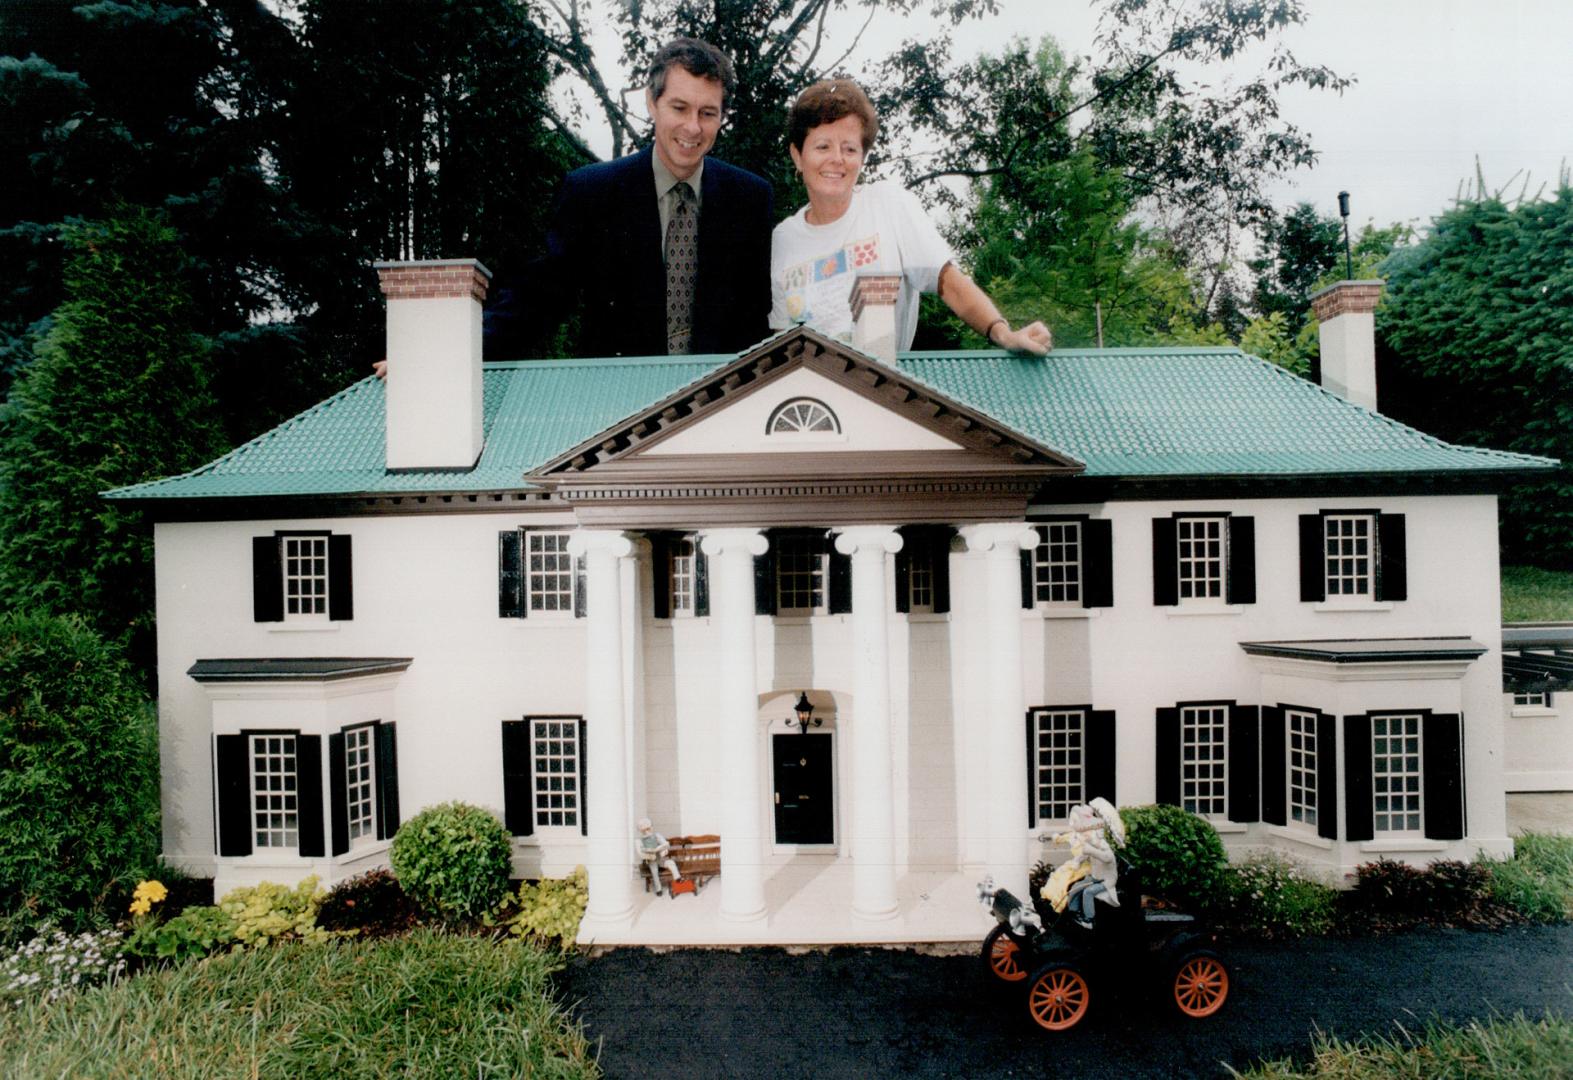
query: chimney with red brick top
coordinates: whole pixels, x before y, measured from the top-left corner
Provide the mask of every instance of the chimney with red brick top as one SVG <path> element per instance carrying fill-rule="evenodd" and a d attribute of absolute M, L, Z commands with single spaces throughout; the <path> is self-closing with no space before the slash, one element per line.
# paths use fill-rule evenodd
<path fill-rule="evenodd" d="M 896 305 L 901 283 L 901 275 L 883 274 L 858 274 L 854 283 L 850 298 L 853 327 L 853 345 L 866 355 L 890 365 L 895 364 L 897 348 Z"/>
<path fill-rule="evenodd" d="M 473 468 L 482 450 L 482 307 L 491 273 L 475 259 L 374 263 L 387 304 L 386 331 L 386 467 L 390 470 L 460 469 Z"/>
<path fill-rule="evenodd" d="M 1374 340 L 1374 313 L 1384 282 L 1380 280 L 1340 281 L 1315 293 L 1310 300 L 1319 323 L 1320 380 L 1323 387 L 1345 399 L 1375 411 L 1377 406 L 1376 363 Z"/>

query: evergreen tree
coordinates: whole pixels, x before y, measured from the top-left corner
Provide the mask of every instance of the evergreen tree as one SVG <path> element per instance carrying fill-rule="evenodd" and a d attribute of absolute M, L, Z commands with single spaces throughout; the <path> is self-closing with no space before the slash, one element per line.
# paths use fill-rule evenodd
<path fill-rule="evenodd" d="M 151 533 L 137 514 L 99 496 L 106 489 L 185 471 L 215 456 L 222 444 L 204 367 L 209 345 L 193 329 L 195 313 L 185 287 L 185 266 L 172 229 L 148 211 L 124 208 L 119 216 L 66 230 L 65 299 L 39 344 L 36 358 L 15 386 L 0 435 L 0 607 L 57 614 L 81 612 L 108 641 L 129 647 L 138 666 L 151 671 L 153 602 Z"/>

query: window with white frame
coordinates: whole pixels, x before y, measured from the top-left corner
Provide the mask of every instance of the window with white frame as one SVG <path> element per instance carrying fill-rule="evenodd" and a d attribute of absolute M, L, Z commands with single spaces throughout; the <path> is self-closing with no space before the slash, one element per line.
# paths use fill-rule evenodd
<path fill-rule="evenodd" d="M 375 769 L 374 726 L 365 726 L 344 731 L 345 775 L 345 790 L 348 830 L 348 836 L 351 842 L 364 838 L 376 838 L 375 807 Z"/>
<path fill-rule="evenodd" d="M 670 614 L 674 616 L 693 616 L 696 610 L 696 545 L 693 537 L 685 537 L 672 542 L 669 549 Z"/>
<path fill-rule="evenodd" d="M 1205 817 L 1223 817 L 1227 811 L 1227 705 L 1213 706 L 1187 706 L 1181 708 L 1181 796 L 1183 809 Z"/>
<path fill-rule="evenodd" d="M 1080 604 L 1082 600 L 1082 530 L 1080 521 L 1064 521 L 1040 524 L 1035 527 L 1039 540 L 1033 556 L 1035 599 L 1038 604 Z"/>
<path fill-rule="evenodd" d="M 1374 593 L 1374 550 L 1375 520 L 1370 514 L 1328 514 L 1323 518 L 1326 561 L 1326 596 L 1330 599 L 1338 597 L 1372 597 Z"/>
<path fill-rule="evenodd" d="M 582 748 L 579 743 L 579 722 L 577 718 L 535 718 L 531 722 L 533 805 L 534 823 L 537 829 L 560 827 L 579 828 L 582 808 L 581 758 Z"/>
<path fill-rule="evenodd" d="M 777 613 L 783 615 L 823 614 L 826 610 L 825 583 L 827 554 L 823 537 L 816 535 L 786 535 L 779 537 L 776 561 Z"/>
<path fill-rule="evenodd" d="M 328 537 L 324 535 L 286 535 L 282 537 L 284 612 L 286 619 L 325 619 L 328 615 Z"/>
<path fill-rule="evenodd" d="M 569 532 L 526 531 L 525 535 L 526 547 L 526 571 L 525 578 L 528 608 L 532 612 L 572 612 L 574 608 L 575 559 L 568 552 Z"/>
<path fill-rule="evenodd" d="M 1181 517 L 1176 520 L 1178 563 L 1178 597 L 1181 602 L 1189 600 L 1221 600 L 1224 596 L 1225 568 L 1225 539 L 1226 519 L 1221 517 Z"/>
<path fill-rule="evenodd" d="M 935 582 L 934 563 L 935 553 L 929 545 L 922 544 L 915 546 L 906 562 L 906 571 L 908 575 L 909 612 L 932 612 L 934 608 L 934 592 Z"/>
<path fill-rule="evenodd" d="M 295 734 L 250 736 L 251 791 L 252 795 L 254 844 L 256 848 L 295 848 L 299 847 L 297 744 Z"/>
<path fill-rule="evenodd" d="M 1422 830 L 1421 716 L 1417 715 L 1392 715 L 1372 717 L 1372 770 L 1374 830 L 1377 835 L 1417 833 Z"/>
<path fill-rule="evenodd" d="M 1552 703 L 1552 695 L 1548 692 L 1514 692 L 1512 704 L 1516 707 L 1533 707 L 1550 708 Z"/>
<path fill-rule="evenodd" d="M 767 434 L 798 434 L 803 433 L 826 434 L 836 434 L 840 432 L 839 421 L 831 409 L 820 401 L 808 398 L 797 398 L 784 403 L 773 412 L 767 424 Z"/>
<path fill-rule="evenodd" d="M 1067 819 L 1072 807 L 1084 801 L 1086 734 L 1086 716 L 1082 710 L 1039 710 L 1034 713 L 1035 730 L 1033 770 L 1036 781 L 1033 796 L 1039 821 Z"/>
<path fill-rule="evenodd" d="M 1285 712 L 1288 746 L 1288 821 L 1316 828 L 1318 821 L 1317 790 L 1318 763 L 1317 728 L 1317 714 L 1288 708 Z"/>

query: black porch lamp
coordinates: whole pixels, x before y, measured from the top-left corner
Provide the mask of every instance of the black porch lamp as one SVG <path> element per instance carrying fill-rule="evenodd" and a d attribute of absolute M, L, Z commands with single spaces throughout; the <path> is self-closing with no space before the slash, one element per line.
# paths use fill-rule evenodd
<path fill-rule="evenodd" d="M 820 717 L 813 716 L 813 709 L 804 692 L 800 692 L 799 698 L 794 707 L 795 718 L 788 718 L 785 722 L 786 726 L 790 727 L 794 725 L 798 726 L 801 734 L 806 734 L 810 725 L 817 727 L 821 726 L 823 722 Z"/>

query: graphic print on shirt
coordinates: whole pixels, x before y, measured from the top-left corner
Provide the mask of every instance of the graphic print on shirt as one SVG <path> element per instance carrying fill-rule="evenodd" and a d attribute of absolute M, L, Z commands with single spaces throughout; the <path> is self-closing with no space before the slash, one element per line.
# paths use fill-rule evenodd
<path fill-rule="evenodd" d="M 816 312 L 834 312 L 838 306 L 844 308 L 852 284 L 847 276 L 849 272 L 877 265 L 879 261 L 879 236 L 875 235 L 850 242 L 840 249 L 822 256 L 811 262 L 800 263 L 782 270 L 779 286 L 784 296 L 786 313 L 794 322 L 816 322 Z M 838 335 L 849 339 L 850 329 Z"/>

